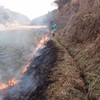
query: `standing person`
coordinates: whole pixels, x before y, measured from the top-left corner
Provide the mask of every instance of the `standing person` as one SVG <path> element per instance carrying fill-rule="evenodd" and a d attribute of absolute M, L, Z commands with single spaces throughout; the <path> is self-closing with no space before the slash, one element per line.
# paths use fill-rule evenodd
<path fill-rule="evenodd" d="M 56 24 L 54 22 L 51 27 L 52 29 L 52 36 L 55 36 L 56 28 Z"/>

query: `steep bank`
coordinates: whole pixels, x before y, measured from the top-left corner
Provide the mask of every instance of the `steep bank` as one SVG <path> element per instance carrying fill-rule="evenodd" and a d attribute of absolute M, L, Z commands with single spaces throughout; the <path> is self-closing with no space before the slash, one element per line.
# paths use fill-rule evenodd
<path fill-rule="evenodd" d="M 100 9 L 99 8 L 95 8 L 97 9 L 94 9 L 87 11 L 80 12 L 75 15 L 62 30 L 58 30 L 54 39 L 55 43 L 59 49 L 58 54 L 58 56 L 56 64 L 52 69 L 52 74 L 50 74 L 50 76 L 49 80 L 51 80 L 55 82 L 50 85 L 49 85 L 45 92 L 46 100 L 100 100 L 100 28 L 99 30 L 100 22 L 100 12 L 99 14 Z"/>

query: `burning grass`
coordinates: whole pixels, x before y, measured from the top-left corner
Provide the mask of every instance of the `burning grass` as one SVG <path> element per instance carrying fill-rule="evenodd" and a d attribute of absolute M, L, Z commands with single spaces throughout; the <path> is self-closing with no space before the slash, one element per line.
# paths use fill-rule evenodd
<path fill-rule="evenodd" d="M 48 41 L 45 48 L 39 51 L 43 54 L 32 59 L 30 64 L 28 68 L 26 65 L 23 77 L 21 78 L 21 82 L 19 82 L 17 86 L 16 84 L 16 88 L 13 88 L 14 94 L 10 91 L 8 91 L 7 99 L 6 97 L 5 100 L 13 100 L 11 99 L 18 100 L 68 100 L 99 100 L 100 94 L 100 34 L 99 36 L 100 31 L 99 27 L 100 25 L 99 21 L 100 19 L 100 15 L 98 10 L 96 11 L 88 11 L 77 14 L 65 28 L 63 32 L 62 30 L 56 37 L 55 44 L 51 41 L 53 40 Z M 41 46 L 43 42 L 43 40 L 42 40 L 40 45 L 36 49 L 35 53 L 38 51 Z M 21 90 L 17 90 L 17 87 L 18 88 L 21 88 Z M 50 70 L 47 69 L 52 69 Z"/>
<path fill-rule="evenodd" d="M 6 83 L 8 84 L 2 83 L 0 85 L 0 90 L 6 89 L 7 88 L 11 86 L 14 86 L 17 82 L 18 84 L 18 80 L 17 80 L 14 78 L 10 80 Z M 45 39 L 44 36 L 40 41 L 40 42 L 35 51 L 33 55 L 34 57 L 34 55 L 39 48 L 41 48 L 41 47 L 45 42 L 47 38 L 47 35 Z M 21 73 L 24 74 L 27 70 L 30 64 L 30 62 L 22 71 Z"/>
<path fill-rule="evenodd" d="M 47 79 L 49 70 L 52 66 L 56 60 L 56 54 L 57 50 L 52 41 L 47 38 L 49 37 L 45 36 L 45 38 L 42 38 L 42 39 L 34 52 L 33 56 L 29 64 L 22 70 L 21 74 L 21 78 L 17 82 L 15 79 L 9 80 L 7 84 L 1 84 L 0 87 L 1 85 L 0 89 L 0 93 L 4 96 L 4 100 L 30 100 L 34 98 L 34 100 L 36 100 L 40 98 L 42 99 L 40 100 L 42 100 L 43 96 L 42 98 L 42 92 L 40 91 L 45 90 L 42 88 L 44 88 L 50 83 L 46 81 L 48 80 Z M 35 54 L 40 53 L 37 55 Z"/>

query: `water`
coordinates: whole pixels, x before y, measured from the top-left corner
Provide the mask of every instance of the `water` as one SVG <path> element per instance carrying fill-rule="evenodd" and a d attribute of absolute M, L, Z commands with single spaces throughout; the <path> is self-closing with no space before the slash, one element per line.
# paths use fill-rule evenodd
<path fill-rule="evenodd" d="M 19 71 L 20 73 L 22 69 L 25 65 L 27 65 L 29 61 L 32 56 L 31 56 L 36 47 L 36 46 L 43 34 L 44 30 L 45 29 L 35 29 L 23 30 L 19 29 L 21 30 L 12 30 L 0 31 L 0 83 L 5 82 L 11 78 L 17 75 L 18 75 Z"/>

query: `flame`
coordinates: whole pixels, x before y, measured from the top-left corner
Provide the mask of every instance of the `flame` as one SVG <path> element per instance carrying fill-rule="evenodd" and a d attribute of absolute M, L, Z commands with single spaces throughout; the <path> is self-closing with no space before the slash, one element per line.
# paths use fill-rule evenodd
<path fill-rule="evenodd" d="M 30 63 L 26 66 L 25 67 L 22 71 L 21 74 L 23 74 L 27 71 L 28 67 L 30 64 Z"/>
<path fill-rule="evenodd" d="M 8 85 L 6 84 L 0 84 L 0 90 L 2 90 L 8 87 Z"/>
<path fill-rule="evenodd" d="M 0 85 L 0 91 L 1 91 L 9 87 L 13 86 L 19 82 L 19 80 L 17 80 L 14 78 L 10 80 L 6 83 L 8 84 L 2 83 Z M 41 48 L 41 47 L 45 42 L 48 38 L 48 36 L 44 36 L 40 41 L 36 49 L 33 54 L 34 55 L 39 48 Z M 25 67 L 22 71 L 21 73 L 24 74 L 27 70 L 30 64 L 30 63 L 26 66 Z M 32 56 L 32 57 L 33 57 L 34 56 Z"/>
<path fill-rule="evenodd" d="M 9 87 L 11 87 L 18 83 L 19 81 L 20 80 L 16 80 L 14 77 L 13 79 L 9 80 L 6 85 L 5 83 L 0 84 L 0 91 Z"/>
<path fill-rule="evenodd" d="M 14 86 L 17 82 L 18 84 L 18 79 L 17 81 L 15 78 L 12 79 L 8 81 L 8 86 Z"/>
<path fill-rule="evenodd" d="M 46 34 L 40 41 L 40 42 L 36 49 L 34 53 L 36 53 L 37 50 L 44 44 L 45 44 L 45 42 L 48 38 L 48 36 Z"/>
<path fill-rule="evenodd" d="M 9 80 L 7 84 L 3 84 L 5 83 L 0 84 L 0 90 L 2 90 L 8 88 L 9 86 L 13 86 L 17 83 L 19 82 L 13 78 L 14 79 Z"/>
<path fill-rule="evenodd" d="M 40 41 L 41 46 L 43 43 L 44 45 L 45 38 L 43 37 Z"/>
<path fill-rule="evenodd" d="M 47 35 L 46 37 L 45 35 L 40 41 L 39 43 L 32 56 L 33 57 L 37 50 L 45 43 L 46 39 L 48 39 Z M 21 73 L 24 74 L 27 70 L 30 64 L 30 63 L 26 66 L 25 67 L 22 71 Z"/>

